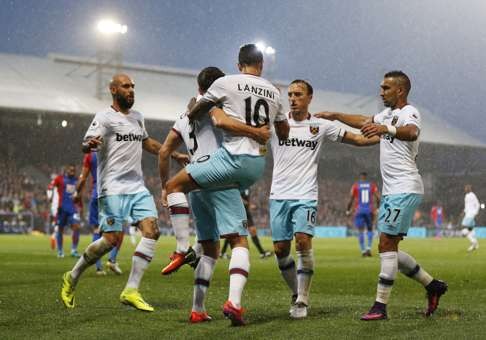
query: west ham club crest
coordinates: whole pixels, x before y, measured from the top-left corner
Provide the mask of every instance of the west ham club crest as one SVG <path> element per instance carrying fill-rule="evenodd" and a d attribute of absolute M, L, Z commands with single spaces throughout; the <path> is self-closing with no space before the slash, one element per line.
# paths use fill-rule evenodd
<path fill-rule="evenodd" d="M 310 132 L 313 135 L 317 135 L 319 132 L 319 125 L 311 125 L 309 126 Z"/>

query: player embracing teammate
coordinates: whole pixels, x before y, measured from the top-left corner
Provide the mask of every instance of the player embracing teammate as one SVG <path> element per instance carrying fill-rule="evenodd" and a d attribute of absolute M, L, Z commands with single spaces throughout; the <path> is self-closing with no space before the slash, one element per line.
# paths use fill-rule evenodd
<path fill-rule="evenodd" d="M 263 55 L 254 44 L 247 44 L 240 48 L 238 59 L 239 74 L 217 78 L 187 114 L 188 119 L 196 124 L 199 119 L 205 119 L 209 113 L 215 127 L 223 128 L 223 140 L 220 147 L 208 156 L 193 162 L 166 182 L 162 192 L 170 212 L 170 217 L 174 229 L 187 230 L 189 226 L 189 205 L 185 194 L 198 189 L 201 192 L 192 195 L 193 209 L 203 208 L 209 201 L 203 197 L 210 191 L 228 187 L 245 189 L 262 177 L 265 165 L 266 142 L 268 138 L 269 127 L 273 125 L 280 139 L 286 139 L 288 131 L 287 119 L 282 111 L 279 91 L 275 86 L 261 76 L 263 68 Z M 237 195 L 222 203 L 223 207 L 219 209 L 220 217 L 227 220 L 225 233 L 232 248 L 232 255 L 229 265 L 230 283 L 228 300 L 223 304 L 223 313 L 236 326 L 245 325 L 244 310 L 241 305 L 242 292 L 246 284 L 250 269 L 250 264 L 246 226 L 246 215 L 239 192 L 235 191 Z M 216 229 L 203 231 L 198 224 L 198 210 L 195 210 L 199 241 L 209 241 L 205 245 L 205 255 L 196 269 L 196 285 L 202 288 L 209 285 L 213 263 L 218 254 L 210 249 L 218 234 Z M 267 130 L 266 138 L 255 138 L 254 128 L 263 131 Z M 201 318 L 205 318 L 203 308 L 195 306 L 195 310 Z M 236 120 L 238 124 L 227 124 L 228 117 Z M 249 131 L 241 131 L 243 125 Z M 202 265 L 206 266 L 207 270 L 202 270 Z"/>
<path fill-rule="evenodd" d="M 398 248 L 399 242 L 406 236 L 416 209 L 420 204 L 424 191 L 422 180 L 416 165 L 421 125 L 421 119 L 419 111 L 407 102 L 407 98 L 411 88 L 411 83 L 409 77 L 401 71 L 392 71 L 385 74 L 382 82 L 380 95 L 386 108 L 378 114 L 372 117 L 331 112 L 323 112 L 316 115 L 330 120 L 337 120 L 355 128 L 359 128 L 364 135 L 380 144 L 380 165 L 383 182 L 383 189 L 378 218 L 379 248 L 381 266 L 375 302 L 369 311 L 360 318 L 365 321 L 387 319 L 387 306 L 393 285 L 398 271 L 422 284 L 426 289 L 428 300 L 428 305 L 425 315 L 430 316 L 437 309 L 440 297 L 447 291 L 447 283 L 435 279 L 420 266 L 413 257 Z"/>

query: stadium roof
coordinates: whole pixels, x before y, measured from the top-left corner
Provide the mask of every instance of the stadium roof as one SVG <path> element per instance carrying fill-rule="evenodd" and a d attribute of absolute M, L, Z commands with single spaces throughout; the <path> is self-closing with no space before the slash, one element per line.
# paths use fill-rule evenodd
<path fill-rule="evenodd" d="M 96 63 L 94 59 L 74 57 L 52 54 L 45 58 L 8 54 L 0 54 L 0 72 L 2 79 L 0 86 L 0 109 L 10 109 L 29 112 L 57 112 L 90 115 L 107 107 L 111 101 L 107 86 L 105 94 L 101 100 L 96 97 L 97 80 Z M 140 111 L 149 119 L 173 121 L 178 114 L 184 111 L 189 98 L 195 95 L 197 88 L 195 77 L 198 71 L 134 64 L 123 64 L 123 70 L 133 78 L 136 84 L 136 101 L 135 108 Z M 373 114 L 380 110 L 380 101 L 378 97 L 362 96 L 354 94 L 325 91 L 315 89 L 311 111 L 325 110 L 355 113 Z M 430 111 L 420 108 L 422 115 L 423 125 L 421 138 L 423 142 L 484 147 L 486 145 L 458 128 L 451 126 Z M 107 67 L 104 72 L 105 83 L 111 73 L 115 72 L 114 68 Z M 279 85 L 285 93 L 286 84 L 280 81 Z"/>

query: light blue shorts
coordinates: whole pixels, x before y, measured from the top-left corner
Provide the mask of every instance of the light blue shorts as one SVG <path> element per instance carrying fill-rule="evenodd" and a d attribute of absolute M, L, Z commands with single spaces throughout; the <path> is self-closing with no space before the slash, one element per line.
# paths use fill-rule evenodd
<path fill-rule="evenodd" d="M 462 226 L 470 228 L 474 228 L 475 226 L 475 219 L 472 217 L 467 217 L 465 216 L 462 221 Z"/>
<path fill-rule="evenodd" d="M 214 241 L 233 235 L 247 236 L 247 218 L 245 209 L 238 189 L 235 188 L 216 191 L 205 190 L 192 192 L 189 194 L 190 204 L 196 228 L 197 238 L 201 241 L 211 240 Z"/>
<path fill-rule="evenodd" d="M 406 236 L 412 223 L 415 212 L 422 200 L 422 194 L 406 193 L 404 194 L 398 194 L 382 196 L 379 211 L 377 229 L 381 232 L 389 235 L 398 236 Z"/>
<path fill-rule="evenodd" d="M 158 214 L 156 208 L 152 195 L 147 191 L 143 191 L 135 194 L 129 194 L 111 195 L 98 198 L 100 228 L 102 232 L 107 232 L 122 231 L 124 222 L 137 222 L 150 217 L 157 218 Z"/>
<path fill-rule="evenodd" d="M 234 185 L 238 186 L 242 189 L 246 189 L 262 177 L 265 165 L 265 158 L 262 156 L 240 155 L 231 155 L 225 148 L 221 147 L 206 158 L 202 158 L 195 162 L 190 164 L 185 168 L 187 172 L 200 187 L 204 189 L 211 189 Z"/>
<path fill-rule="evenodd" d="M 317 216 L 317 200 L 282 200 L 270 199 L 270 223 L 272 234 L 272 238 L 275 243 L 277 241 L 292 240 L 295 233 L 304 233 L 314 237 L 314 228 Z"/>

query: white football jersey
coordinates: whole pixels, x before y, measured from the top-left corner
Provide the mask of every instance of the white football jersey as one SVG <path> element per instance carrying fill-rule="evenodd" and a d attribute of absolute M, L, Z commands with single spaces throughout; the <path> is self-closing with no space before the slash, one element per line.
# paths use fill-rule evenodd
<path fill-rule="evenodd" d="M 183 113 L 175 122 L 172 130 L 178 134 L 186 146 L 191 162 L 203 161 L 208 158 L 208 156 L 217 150 L 221 145 L 223 137 L 220 129 L 214 128 L 212 121 L 209 115 L 204 115 L 199 119 L 191 121 L 187 118 L 187 113 Z"/>
<path fill-rule="evenodd" d="M 85 138 L 99 136 L 103 137 L 103 143 L 98 147 L 97 160 L 97 188 L 99 197 L 110 195 L 123 194 L 132 194 L 146 190 L 144 183 L 141 164 L 143 148 L 142 150 L 142 143 L 148 136 L 144 123 L 144 119 L 141 113 L 131 109 L 127 115 L 117 111 L 111 107 L 106 111 L 100 112 L 96 114 L 89 128 L 86 133 Z"/>
<path fill-rule="evenodd" d="M 273 121 L 281 121 L 286 119 L 282 109 L 280 94 L 279 90 L 267 80 L 261 77 L 247 74 L 238 74 L 225 76 L 220 78 L 215 81 L 204 95 L 201 100 L 221 103 L 223 109 L 227 115 L 251 126 L 258 126 L 267 123 L 273 125 Z M 227 150 L 231 154 L 263 155 L 266 148 L 261 146 L 259 143 L 248 137 L 236 136 L 226 131 L 223 131 L 223 145 Z"/>
<path fill-rule="evenodd" d="M 424 189 L 422 179 L 418 171 L 416 164 L 416 159 L 418 152 L 419 143 L 418 139 L 412 142 L 400 140 L 389 135 L 382 135 L 380 142 L 380 165 L 383 182 L 383 195 L 409 193 L 424 194 Z M 420 131 L 421 125 L 421 119 L 420 114 L 416 108 L 410 105 L 407 105 L 401 109 L 392 110 L 387 108 L 373 117 L 373 122 L 380 124 L 389 124 L 398 128 L 404 126 L 411 124 L 416 125 Z"/>
<path fill-rule="evenodd" d="M 288 119 L 290 128 L 288 140 L 279 140 L 277 136 L 273 134 L 271 140 L 271 146 L 274 164 L 270 199 L 290 199 L 294 200 L 303 199 L 317 200 L 318 196 L 318 185 L 317 174 L 321 148 L 325 139 L 341 142 L 344 135 L 345 131 L 332 122 L 311 116 L 303 121 L 296 121 L 291 118 Z"/>
<path fill-rule="evenodd" d="M 476 195 L 472 192 L 470 192 L 465 195 L 465 206 L 464 211 L 466 219 L 467 218 L 474 218 L 478 213 L 480 208 L 480 204 L 478 199 Z"/>

